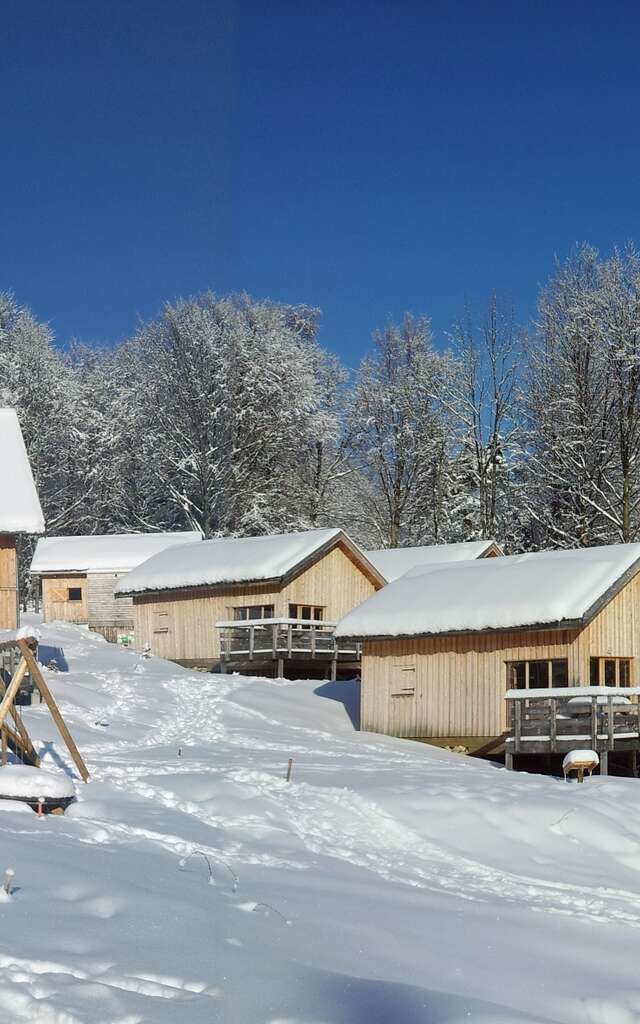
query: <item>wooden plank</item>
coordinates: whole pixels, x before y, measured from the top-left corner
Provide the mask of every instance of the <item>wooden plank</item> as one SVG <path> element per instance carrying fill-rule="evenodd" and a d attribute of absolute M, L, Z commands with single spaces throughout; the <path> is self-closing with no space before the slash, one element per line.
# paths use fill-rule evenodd
<path fill-rule="evenodd" d="M 613 697 L 610 695 L 607 702 L 607 723 L 608 745 L 608 750 L 614 750 L 614 725 L 613 702 Z"/>
<path fill-rule="evenodd" d="M 597 723 L 598 714 L 597 705 L 597 696 L 593 696 L 591 699 L 591 748 L 595 751 L 597 748 Z"/>
<path fill-rule="evenodd" d="M 8 762 L 8 752 L 7 733 L 7 729 L 4 724 L 0 727 L 1 737 L 1 762 L 4 767 Z"/>
<path fill-rule="evenodd" d="M 514 745 L 515 752 L 521 752 L 521 734 L 522 712 L 522 701 L 517 700 L 513 703 L 515 704 L 514 713 L 515 722 Z"/>
<path fill-rule="evenodd" d="M 68 729 L 53 697 L 46 683 L 38 665 L 28 645 L 23 641 L 19 641 L 18 645 L 23 655 L 23 661 L 27 664 L 35 684 L 38 688 L 47 706 L 77 768 L 84 782 L 88 782 L 89 774 L 85 764 Z M 0 716 L 2 712 L 2 705 L 0 705 Z"/>
<path fill-rule="evenodd" d="M 557 698 L 550 698 L 550 723 L 549 723 L 551 751 L 555 753 L 556 751 L 557 723 Z"/>
<path fill-rule="evenodd" d="M 0 725 L 4 722 L 22 682 L 28 670 L 28 665 L 24 657 L 20 661 L 16 670 L 6 690 L 3 698 L 0 704 Z M 19 644 L 24 643 L 26 647 L 25 641 L 19 641 Z"/>

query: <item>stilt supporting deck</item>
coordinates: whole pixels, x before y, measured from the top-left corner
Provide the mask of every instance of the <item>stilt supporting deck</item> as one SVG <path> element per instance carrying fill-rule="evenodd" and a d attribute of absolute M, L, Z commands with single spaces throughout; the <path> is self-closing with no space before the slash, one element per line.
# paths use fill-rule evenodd
<path fill-rule="evenodd" d="M 600 760 L 600 775 L 604 776 L 608 775 L 608 750 L 604 750 L 599 754 Z"/>
<path fill-rule="evenodd" d="M 505 768 L 510 771 L 514 770 L 513 769 L 513 754 L 509 751 L 505 751 Z"/>
<path fill-rule="evenodd" d="M 277 658 L 277 677 L 282 678 L 284 674 L 284 658 Z"/>

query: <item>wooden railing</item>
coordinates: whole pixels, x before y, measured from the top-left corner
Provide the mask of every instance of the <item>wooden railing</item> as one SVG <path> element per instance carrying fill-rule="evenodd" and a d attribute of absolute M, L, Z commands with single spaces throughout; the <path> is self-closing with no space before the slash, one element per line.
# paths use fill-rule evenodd
<path fill-rule="evenodd" d="M 250 661 L 267 658 L 280 659 L 309 658 L 327 660 L 358 660 L 360 656 L 360 644 L 354 641 L 338 640 L 335 636 L 335 622 L 281 618 L 263 619 L 221 622 L 215 623 L 220 639 L 221 657 L 223 661 L 244 660 Z"/>
<path fill-rule="evenodd" d="M 577 748 L 588 748 L 603 754 L 616 750 L 637 750 L 640 746 L 640 688 L 574 687 L 548 689 L 508 690 L 505 696 L 507 703 L 507 720 L 510 734 L 506 741 L 507 755 L 519 754 L 564 753 Z"/>

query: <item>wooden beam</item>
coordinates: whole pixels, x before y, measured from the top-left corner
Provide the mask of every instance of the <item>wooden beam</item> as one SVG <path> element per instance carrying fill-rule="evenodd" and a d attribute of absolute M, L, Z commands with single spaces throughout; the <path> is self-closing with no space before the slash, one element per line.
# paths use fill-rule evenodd
<path fill-rule="evenodd" d="M 18 644 L 35 684 L 39 690 L 47 706 L 77 768 L 84 782 L 88 781 L 89 773 L 51 693 L 46 683 L 38 665 L 26 641 L 19 640 Z M 0 705 L 0 715 L 2 711 L 2 705 Z"/>
<path fill-rule="evenodd" d="M 40 759 L 37 754 L 27 731 L 17 710 L 13 702 L 9 708 L 9 712 L 15 725 L 17 733 L 21 742 L 21 746 L 24 751 L 33 762 L 37 768 L 40 764 Z M 4 696 L 6 689 L 4 683 L 0 680 L 0 697 Z"/>
<path fill-rule="evenodd" d="M 0 726 L 1 734 L 1 762 L 4 767 L 8 761 L 8 752 L 7 733 L 7 729 L 5 725 Z"/>
<path fill-rule="evenodd" d="M 1 726 L 12 705 L 16 695 L 24 678 L 27 673 L 28 665 L 24 657 L 20 661 L 6 690 L 3 698 L 0 704 L 0 724 Z M 19 641 L 21 645 L 23 642 L 28 651 L 27 645 L 25 641 Z"/>

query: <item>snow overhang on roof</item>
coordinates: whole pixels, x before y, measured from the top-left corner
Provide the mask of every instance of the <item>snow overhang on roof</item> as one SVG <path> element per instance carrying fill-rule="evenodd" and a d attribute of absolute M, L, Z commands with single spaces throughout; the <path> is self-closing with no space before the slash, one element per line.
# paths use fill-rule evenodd
<path fill-rule="evenodd" d="M 116 587 L 116 594 L 126 595 L 152 591 L 181 590 L 227 584 L 273 581 L 280 581 L 305 563 L 341 541 L 380 584 L 385 582 L 357 546 L 339 529 L 318 529 L 309 531 L 244 538 L 228 538 L 208 540 L 197 546 L 186 545 L 179 550 L 171 549 L 153 557 L 128 574 Z"/>
<path fill-rule="evenodd" d="M 2 489 L 2 499 L 0 503 L 0 534 L 13 534 L 22 533 L 39 534 L 44 532 L 45 527 L 43 515 L 16 410 L 3 407 L 0 411 L 0 482 Z"/>
<path fill-rule="evenodd" d="M 554 628 L 579 627 L 588 621 L 640 568 L 640 544 L 621 544 L 574 550 L 551 551 L 419 567 L 393 582 L 345 616 L 338 625 L 336 634 L 341 637 L 368 638 L 403 637 L 541 627 Z"/>
<path fill-rule="evenodd" d="M 367 557 L 389 583 L 417 566 L 425 564 L 446 563 L 485 557 L 489 552 L 501 554 L 500 548 L 494 540 L 477 541 L 412 547 L 377 549 L 366 551 Z"/>
<path fill-rule="evenodd" d="M 42 538 L 38 541 L 31 565 L 31 572 L 37 574 L 72 572 L 128 572 L 154 555 L 169 547 L 196 544 L 202 541 L 202 536 L 198 531 L 143 534 L 124 534 L 52 537 Z"/>

